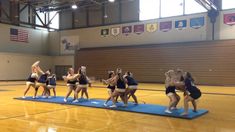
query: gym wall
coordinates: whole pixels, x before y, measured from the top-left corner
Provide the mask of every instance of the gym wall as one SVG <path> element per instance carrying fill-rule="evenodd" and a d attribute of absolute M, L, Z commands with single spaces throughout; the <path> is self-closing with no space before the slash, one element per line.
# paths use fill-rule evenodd
<path fill-rule="evenodd" d="M 0 76 L 0 80 L 25 80 L 31 72 L 30 68 L 33 63 L 38 60 L 40 60 L 41 61 L 40 66 L 41 66 L 43 70 L 49 69 L 50 68 L 54 72 L 55 65 L 70 65 L 74 66 L 74 56 L 72 55 L 61 56 L 59 53 L 60 51 L 60 43 L 59 39 L 58 41 L 54 47 L 50 47 L 49 42 L 55 40 L 51 40 L 50 33 L 46 31 L 44 31 L 28 28 L 18 27 L 4 24 L 0 24 L 0 41 L 0 59 L 1 57 L 0 62 L 1 63 L 0 70 L 1 75 Z M 10 41 L 10 28 L 24 29 L 28 31 L 29 33 L 29 42 L 25 43 Z M 56 54 L 53 54 L 53 48 L 58 48 L 56 49 Z M 58 32 L 54 32 L 52 33 L 56 33 Z"/>
<path fill-rule="evenodd" d="M 163 83 L 165 78 L 164 73 L 170 69 L 175 69 L 180 68 L 184 70 L 192 73 L 196 80 L 197 84 L 224 85 L 235 85 L 234 79 L 235 77 L 235 62 L 232 60 L 235 60 L 235 40 L 222 40 L 218 41 L 204 41 L 194 42 L 174 43 L 158 44 L 152 45 L 136 46 L 109 48 L 94 48 L 82 49 L 78 51 L 77 50 L 75 62 L 76 67 L 83 65 L 87 66 L 87 72 L 88 76 L 94 76 L 98 79 L 107 78 L 107 70 L 114 70 L 114 72 L 116 68 L 122 68 L 124 72 L 129 70 L 134 73 L 135 78 L 140 82 L 159 82 Z"/>

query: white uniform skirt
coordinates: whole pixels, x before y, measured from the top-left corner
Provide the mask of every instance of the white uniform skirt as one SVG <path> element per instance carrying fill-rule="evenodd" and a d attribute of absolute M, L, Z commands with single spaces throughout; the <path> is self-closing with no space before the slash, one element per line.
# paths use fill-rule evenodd
<path fill-rule="evenodd" d="M 46 86 L 46 83 L 44 83 L 36 82 L 36 86 Z"/>
<path fill-rule="evenodd" d="M 122 93 L 126 92 L 126 89 L 115 88 L 116 91 Z"/>
<path fill-rule="evenodd" d="M 47 87 L 48 89 L 55 88 L 57 87 L 54 85 L 47 85 Z"/>
<path fill-rule="evenodd" d="M 130 85 L 129 87 L 128 85 L 128 89 L 137 89 L 137 85 Z"/>
<path fill-rule="evenodd" d="M 27 80 L 26 85 L 35 85 L 35 82 L 32 82 L 28 81 Z"/>

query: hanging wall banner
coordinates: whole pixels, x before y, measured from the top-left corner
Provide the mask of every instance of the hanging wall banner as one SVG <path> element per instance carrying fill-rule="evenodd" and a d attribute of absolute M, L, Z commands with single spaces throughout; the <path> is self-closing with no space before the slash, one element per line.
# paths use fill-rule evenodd
<path fill-rule="evenodd" d="M 118 36 L 120 33 L 120 27 L 114 27 L 112 28 L 111 29 L 111 34 L 114 36 Z"/>
<path fill-rule="evenodd" d="M 235 13 L 230 13 L 232 14 L 224 14 L 224 24 L 231 25 L 235 25 Z"/>
<path fill-rule="evenodd" d="M 204 23 L 204 17 L 199 17 L 197 18 L 191 18 L 190 21 L 190 27 L 195 28 L 193 29 L 197 29 L 203 26 L 204 26 L 205 21 Z"/>
<path fill-rule="evenodd" d="M 157 31 L 158 25 L 157 23 L 150 23 L 146 25 L 146 29 L 148 33 L 149 31 L 151 33 Z"/>
<path fill-rule="evenodd" d="M 167 21 L 165 22 L 160 22 L 160 30 L 164 32 L 166 32 L 172 29 L 172 21 Z"/>
<path fill-rule="evenodd" d="M 175 28 L 179 30 L 185 29 L 187 26 L 187 20 L 177 20 L 179 21 L 175 21 Z"/>
<path fill-rule="evenodd" d="M 67 54 L 73 54 L 75 53 L 75 49 L 76 51 L 79 47 L 79 36 L 62 36 L 61 39 L 61 46 L 60 44 L 61 49 L 60 47 L 61 53 L 62 55 Z"/>
<path fill-rule="evenodd" d="M 126 35 L 127 37 L 131 32 L 132 34 L 132 26 L 123 26 L 122 29 L 122 34 Z"/>
<path fill-rule="evenodd" d="M 134 33 L 138 34 L 139 35 L 144 32 L 144 24 L 139 24 L 141 25 L 134 25 Z"/>
<path fill-rule="evenodd" d="M 109 35 L 109 29 L 105 28 L 107 29 L 101 29 L 101 36 L 105 37 Z"/>

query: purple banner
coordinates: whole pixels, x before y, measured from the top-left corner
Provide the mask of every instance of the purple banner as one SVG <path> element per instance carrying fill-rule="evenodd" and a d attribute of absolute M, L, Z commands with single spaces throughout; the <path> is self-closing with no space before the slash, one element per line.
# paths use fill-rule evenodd
<path fill-rule="evenodd" d="M 172 21 L 167 21 L 165 22 L 160 22 L 160 30 L 164 32 L 166 32 L 172 29 Z"/>
<path fill-rule="evenodd" d="M 232 14 L 224 14 L 224 23 L 228 25 L 235 25 L 235 13 L 230 13 Z"/>
<path fill-rule="evenodd" d="M 134 33 L 138 34 L 138 35 L 144 32 L 144 24 L 139 24 L 141 25 L 134 25 Z"/>
<path fill-rule="evenodd" d="M 122 29 L 122 34 L 126 35 L 126 36 L 130 34 L 131 32 L 132 34 L 132 26 L 123 26 Z"/>

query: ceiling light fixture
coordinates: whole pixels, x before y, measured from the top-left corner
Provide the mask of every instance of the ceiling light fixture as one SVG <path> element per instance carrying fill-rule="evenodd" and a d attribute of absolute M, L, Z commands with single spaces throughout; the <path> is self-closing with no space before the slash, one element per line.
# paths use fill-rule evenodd
<path fill-rule="evenodd" d="M 78 8 L 76 4 L 74 4 L 70 7 L 73 9 L 77 9 Z"/>
<path fill-rule="evenodd" d="M 116 1 L 114 0 L 108 0 L 108 1 L 113 3 L 114 2 Z"/>

